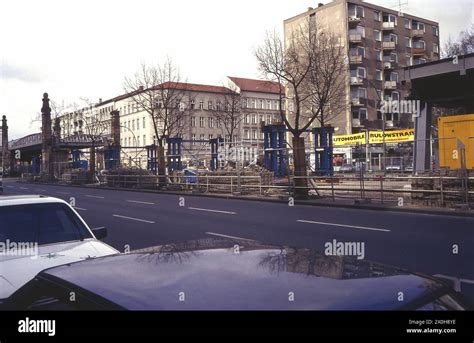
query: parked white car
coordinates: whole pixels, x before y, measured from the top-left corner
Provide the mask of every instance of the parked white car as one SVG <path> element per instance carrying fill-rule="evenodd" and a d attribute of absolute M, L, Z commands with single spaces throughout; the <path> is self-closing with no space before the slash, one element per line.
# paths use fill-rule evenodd
<path fill-rule="evenodd" d="M 26 196 L 6 196 L 0 198 L 0 300 L 9 297 L 12 293 L 32 279 L 38 272 L 51 267 L 92 258 L 117 254 L 117 250 L 98 240 L 106 237 L 108 231 L 104 228 L 91 230 L 77 212 L 67 203 L 60 199 L 36 195 Z"/>

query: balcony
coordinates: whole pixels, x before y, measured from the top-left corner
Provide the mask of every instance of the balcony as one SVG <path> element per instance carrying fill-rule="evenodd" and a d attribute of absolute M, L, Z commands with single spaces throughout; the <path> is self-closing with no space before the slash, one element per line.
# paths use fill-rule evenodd
<path fill-rule="evenodd" d="M 361 64 L 362 62 L 363 57 L 360 55 L 352 55 L 354 56 L 350 56 L 349 59 L 350 64 Z"/>
<path fill-rule="evenodd" d="M 395 63 L 393 62 L 384 62 L 383 64 L 383 68 L 386 70 L 390 70 L 395 69 Z"/>
<path fill-rule="evenodd" d="M 361 43 L 362 41 L 362 35 L 360 34 L 350 34 L 349 37 L 349 42 L 352 43 Z"/>
<path fill-rule="evenodd" d="M 424 35 L 425 33 L 425 31 L 421 29 L 414 29 L 410 32 L 412 32 L 412 37 L 420 37 Z"/>
<path fill-rule="evenodd" d="M 414 48 L 416 47 L 412 48 L 412 55 L 415 56 L 424 56 L 426 52 L 426 48 Z"/>
<path fill-rule="evenodd" d="M 393 90 L 397 89 L 397 82 L 395 81 L 385 81 L 384 84 L 384 89 L 389 90 Z"/>
<path fill-rule="evenodd" d="M 349 25 L 351 26 L 355 26 L 359 24 L 361 20 L 361 18 L 356 15 L 350 15 L 348 18 Z"/>
<path fill-rule="evenodd" d="M 361 106 L 365 106 L 365 99 L 360 97 L 353 97 L 351 100 L 351 106 L 355 106 L 356 107 Z"/>
<path fill-rule="evenodd" d="M 384 41 L 382 44 L 382 48 L 388 50 L 392 50 L 396 48 L 396 43 L 392 41 Z"/>
<path fill-rule="evenodd" d="M 382 25 L 382 29 L 385 30 L 394 30 L 395 28 L 395 22 L 383 22 Z"/>
<path fill-rule="evenodd" d="M 387 121 L 385 121 L 385 127 L 388 128 L 393 128 L 394 126 L 394 122 L 391 120 Z"/>
<path fill-rule="evenodd" d="M 363 78 L 359 77 L 351 77 L 350 80 L 350 85 L 357 86 L 363 85 Z"/>
<path fill-rule="evenodd" d="M 361 120 L 359 119 L 354 119 L 353 117 L 352 122 L 352 127 L 359 127 L 363 126 L 361 124 Z"/>

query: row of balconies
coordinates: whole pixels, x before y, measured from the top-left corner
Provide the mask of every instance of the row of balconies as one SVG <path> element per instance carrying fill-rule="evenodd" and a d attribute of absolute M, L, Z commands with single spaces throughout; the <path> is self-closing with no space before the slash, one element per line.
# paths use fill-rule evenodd
<path fill-rule="evenodd" d="M 385 128 L 391 128 L 400 127 L 400 121 L 386 120 L 385 123 Z M 354 119 L 353 117 L 352 122 L 352 127 L 364 127 L 364 126 L 361 119 Z"/>

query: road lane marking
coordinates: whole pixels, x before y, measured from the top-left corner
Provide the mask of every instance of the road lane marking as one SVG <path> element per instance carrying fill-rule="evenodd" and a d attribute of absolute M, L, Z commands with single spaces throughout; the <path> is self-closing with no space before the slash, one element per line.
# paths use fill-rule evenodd
<path fill-rule="evenodd" d="M 127 202 L 141 204 L 151 205 L 155 205 L 155 203 L 149 202 L 138 201 L 130 200 L 126 200 Z"/>
<path fill-rule="evenodd" d="M 154 221 L 150 221 L 136 218 L 124 216 L 118 215 L 113 215 L 113 217 L 125 219 L 130 220 L 141 222 L 152 224 L 156 223 Z"/>
<path fill-rule="evenodd" d="M 215 236 L 220 237 L 232 239 L 235 239 L 239 240 L 255 242 L 255 240 L 244 238 L 233 236 L 226 235 L 210 232 L 206 232 L 207 235 Z"/>
<path fill-rule="evenodd" d="M 85 197 L 94 198 L 101 199 L 105 199 L 105 197 L 100 196 L 86 195 L 85 196 Z"/>
<path fill-rule="evenodd" d="M 218 210 L 206 209 L 200 208 L 188 207 L 189 210 L 201 211 L 208 212 L 218 213 L 225 214 L 234 215 L 237 213 L 235 212 L 222 211 Z"/>
<path fill-rule="evenodd" d="M 349 228 L 353 228 L 357 229 L 374 231 L 385 232 L 391 232 L 391 230 L 382 229 L 359 226 L 348 225 L 342 224 L 331 223 L 302 220 L 297 220 L 297 222 L 309 224 L 324 225 L 332 226 Z"/>
<path fill-rule="evenodd" d="M 76 207 L 72 207 L 76 210 L 83 211 L 87 211 L 87 209 Z"/>
<path fill-rule="evenodd" d="M 20 187 L 20 189 L 24 190 L 28 190 L 29 188 L 24 187 Z"/>
<path fill-rule="evenodd" d="M 435 274 L 434 277 L 446 279 L 453 281 L 459 280 L 462 283 L 474 284 L 474 280 L 464 279 L 459 279 L 455 277 L 442 275 L 440 274 Z"/>

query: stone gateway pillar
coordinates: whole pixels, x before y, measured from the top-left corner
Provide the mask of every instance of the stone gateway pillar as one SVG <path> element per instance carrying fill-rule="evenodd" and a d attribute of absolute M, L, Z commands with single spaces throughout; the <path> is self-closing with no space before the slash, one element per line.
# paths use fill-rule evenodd
<path fill-rule="evenodd" d="M 46 181 L 52 180 L 53 174 L 52 151 L 53 142 L 52 135 L 51 109 L 49 105 L 49 101 L 48 94 L 44 93 L 42 101 L 43 105 L 41 109 L 42 117 L 42 156 L 41 171 L 42 177 Z"/>

